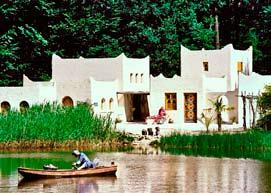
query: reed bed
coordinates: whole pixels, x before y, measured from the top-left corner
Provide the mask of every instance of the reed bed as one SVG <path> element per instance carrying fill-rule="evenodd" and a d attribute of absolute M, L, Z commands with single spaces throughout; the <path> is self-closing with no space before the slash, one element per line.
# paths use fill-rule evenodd
<path fill-rule="evenodd" d="M 98 146 L 96 145 L 111 146 L 116 146 L 122 143 L 123 140 L 127 141 L 131 141 L 132 139 L 125 136 L 124 134 L 116 132 L 113 128 L 114 124 L 110 116 L 104 117 L 95 115 L 89 106 L 85 105 L 78 105 L 75 107 L 62 107 L 59 105 L 45 104 L 43 105 L 37 105 L 33 106 L 22 113 L 17 111 L 10 111 L 4 114 L 0 114 L 0 149 L 7 148 L 43 148 L 70 147 Z"/>
<path fill-rule="evenodd" d="M 224 152 L 237 151 L 260 151 L 262 152 L 267 151 L 271 151 L 271 133 L 266 131 L 258 130 L 250 130 L 250 131 L 239 133 L 224 133 L 220 134 L 218 133 L 212 134 L 208 134 L 204 133 L 196 135 L 181 134 L 175 133 L 170 136 L 166 136 L 161 138 L 159 144 L 163 148 L 172 148 L 191 149 L 205 151 L 216 150 Z"/>

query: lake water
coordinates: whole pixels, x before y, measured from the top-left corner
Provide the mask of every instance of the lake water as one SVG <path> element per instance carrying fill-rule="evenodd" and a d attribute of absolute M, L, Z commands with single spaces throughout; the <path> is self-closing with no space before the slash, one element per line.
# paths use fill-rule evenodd
<path fill-rule="evenodd" d="M 99 157 L 104 165 L 109 164 L 113 160 L 118 166 L 117 177 L 96 177 L 80 178 L 50 179 L 27 182 L 21 181 L 21 177 L 17 174 L 17 167 L 22 166 L 40 168 L 45 164 L 51 163 L 61 168 L 71 168 L 71 163 L 76 161 L 70 152 L 36 153 L 6 153 L 0 154 L 0 192 L 27 192 L 36 193 L 40 192 L 61 193 L 78 192 L 82 193 L 95 192 L 107 193 L 114 192 L 120 193 L 124 192 L 129 193 L 136 192 L 134 193 L 185 192 L 198 192 L 203 193 L 208 192 L 212 193 L 219 192 L 231 193 L 256 192 L 262 193 L 267 192 L 271 192 L 271 162 L 248 159 L 215 158 L 207 157 L 202 157 L 178 155 L 173 155 L 154 150 L 137 150 L 130 152 L 95 153 L 86 152 L 90 158 Z"/>

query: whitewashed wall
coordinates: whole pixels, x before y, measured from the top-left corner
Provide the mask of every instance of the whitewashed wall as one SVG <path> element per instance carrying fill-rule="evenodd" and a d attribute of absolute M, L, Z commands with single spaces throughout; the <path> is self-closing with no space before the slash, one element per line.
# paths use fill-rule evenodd
<path fill-rule="evenodd" d="M 30 105 L 31 105 L 39 103 L 39 88 L 35 86 L 36 87 L 0 87 L 0 104 L 5 101 L 7 101 L 10 105 L 12 110 L 13 109 L 18 110 L 20 102 L 25 101 Z"/>
<path fill-rule="evenodd" d="M 56 91 L 57 96 L 56 96 L 58 103 L 62 104 L 62 99 L 67 96 L 71 97 L 75 105 L 78 101 L 85 102 L 89 101 L 91 100 L 90 95 L 91 91 L 90 86 L 90 81 L 88 80 L 83 80 L 85 81 L 75 82 L 70 82 L 72 81 L 66 82 L 57 82 L 55 83 Z"/>
<path fill-rule="evenodd" d="M 123 56 L 123 73 L 121 81 L 123 86 L 122 87 L 120 91 L 128 91 L 137 92 L 141 91 L 144 92 L 149 92 L 150 86 L 150 79 L 149 81 L 150 70 L 149 57 L 146 57 L 142 59 L 128 58 L 125 56 Z M 132 77 L 129 76 L 132 74 Z M 136 76 L 137 73 L 137 78 Z"/>
<path fill-rule="evenodd" d="M 239 75 L 242 74 L 251 75 L 253 69 L 252 68 L 252 47 L 250 47 L 246 50 L 236 50 L 231 46 L 231 61 L 230 65 L 231 69 L 229 76 L 230 77 L 229 88 L 228 90 L 233 90 L 237 88 L 238 88 L 239 81 L 238 80 Z M 238 62 L 242 62 L 243 64 L 243 69 L 242 73 L 238 73 L 237 70 L 237 64 Z"/>
<path fill-rule="evenodd" d="M 230 47 L 228 46 L 225 47 L 220 50 L 190 50 L 186 48 L 183 46 L 181 46 L 181 76 L 184 77 L 192 77 L 196 78 L 201 77 L 202 74 L 205 74 L 207 78 L 208 77 L 214 77 L 221 78 L 227 75 L 228 75 L 229 70 L 230 58 Z M 203 64 L 203 62 L 208 62 L 208 71 L 204 71 Z"/>
<path fill-rule="evenodd" d="M 181 77 L 190 77 L 199 78 L 203 73 L 206 78 L 223 78 L 227 80 L 227 91 L 233 91 L 237 88 L 238 84 L 237 62 L 243 62 L 243 73 L 249 75 L 252 73 L 252 47 L 250 47 L 246 50 L 235 50 L 231 44 L 230 44 L 218 50 L 190 50 L 182 46 L 181 47 Z M 208 62 L 208 71 L 204 71 L 203 62 Z M 208 79 L 205 80 L 208 81 Z"/>
<path fill-rule="evenodd" d="M 76 82 L 80 82 L 89 78 L 89 77 L 93 77 L 97 80 L 107 81 L 111 80 L 120 79 L 122 75 L 122 55 L 115 58 L 85 58 L 81 57 L 77 59 L 73 59 L 61 58 L 54 54 L 52 58 L 52 79 L 56 82 L 66 82 L 71 81 Z"/>
<path fill-rule="evenodd" d="M 112 118 L 114 118 L 121 115 L 121 116 L 125 116 L 124 107 L 123 105 L 118 105 L 117 91 L 118 89 L 118 80 L 112 81 L 98 81 L 92 78 L 90 78 L 91 86 L 90 88 L 91 92 L 91 102 L 94 106 L 94 111 L 99 114 L 105 115 L 109 113 L 112 114 Z M 102 104 L 102 99 L 106 100 L 105 101 L 103 105 L 103 109 L 101 108 Z M 110 110 L 110 99 L 113 99 L 113 103 L 112 101 Z"/>
<path fill-rule="evenodd" d="M 165 93 L 177 93 L 177 110 L 166 110 L 167 114 L 177 123 L 183 126 L 190 123 L 184 123 L 184 93 L 197 93 L 197 117 L 199 117 L 204 107 L 203 103 L 204 97 L 202 81 L 199 79 L 193 79 L 192 77 L 188 78 L 183 78 L 176 75 L 172 78 L 166 78 L 161 74 L 156 77 L 151 76 L 151 80 L 150 101 L 150 115 L 157 115 L 158 111 L 161 106 L 165 106 Z"/>
<path fill-rule="evenodd" d="M 37 87 L 39 91 L 38 94 L 38 99 L 37 103 L 43 103 L 47 102 L 51 103 L 57 101 L 57 97 L 56 92 L 55 82 L 52 81 L 54 80 L 48 81 L 34 81 L 30 80 L 27 76 L 23 75 L 23 86 L 24 88 L 31 87 L 29 88 Z"/>

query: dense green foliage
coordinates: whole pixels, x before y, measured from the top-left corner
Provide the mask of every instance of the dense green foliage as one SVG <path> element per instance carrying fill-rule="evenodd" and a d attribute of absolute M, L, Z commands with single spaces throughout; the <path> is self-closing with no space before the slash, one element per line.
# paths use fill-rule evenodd
<path fill-rule="evenodd" d="M 162 72 L 165 76 L 171 76 L 175 74 L 180 74 L 180 44 L 192 49 L 215 48 L 215 36 L 214 19 L 217 14 L 220 22 L 220 33 L 221 47 L 231 42 L 237 49 L 246 49 L 249 45 L 253 45 L 254 51 L 254 67 L 258 72 L 267 73 L 271 71 L 271 47 L 270 29 L 271 23 L 271 7 L 266 0 L 260 2 L 243 0 L 232 1 L 218 0 L 191 1 L 141 0 L 136 1 L 126 0 L 65 0 L 61 1 L 35 0 L 2 0 L 0 4 L 0 85 L 22 85 L 22 73 L 34 80 L 49 80 L 51 75 L 51 57 L 54 52 L 63 57 L 115 57 L 123 52 L 130 57 L 144 57 L 149 55 L 151 59 L 151 72 L 154 76 Z"/>
<path fill-rule="evenodd" d="M 271 128 L 271 85 L 266 85 L 263 92 L 257 97 L 257 102 L 258 108 L 260 112 L 260 118 L 257 122 L 258 126 L 263 128 L 267 130 L 270 130 Z"/>
<path fill-rule="evenodd" d="M 223 151 L 227 152 L 234 151 L 262 151 L 271 150 L 271 133 L 258 130 L 247 131 L 249 132 L 229 134 L 231 133 L 217 134 L 207 134 L 205 133 L 197 135 L 179 134 L 174 134 L 170 136 L 165 136 L 160 139 L 160 145 L 165 148 L 169 147 L 172 148 L 178 148 L 197 149 L 203 151 Z"/>
<path fill-rule="evenodd" d="M 271 85 L 266 85 L 263 92 L 258 96 L 257 101 L 258 106 L 261 114 L 264 115 L 270 114 L 271 112 Z"/>
<path fill-rule="evenodd" d="M 33 141 L 38 140 L 42 141 L 63 142 L 70 140 L 100 141 L 119 141 L 122 136 L 113 129 L 112 130 L 113 123 L 110 117 L 99 117 L 93 114 L 93 112 L 86 105 L 79 105 L 75 107 L 63 107 L 56 105 L 45 104 L 40 106 L 33 106 L 23 113 L 15 111 L 11 111 L 5 114 L 0 114 L 0 143 L 18 141 L 16 142 L 25 141 Z"/>

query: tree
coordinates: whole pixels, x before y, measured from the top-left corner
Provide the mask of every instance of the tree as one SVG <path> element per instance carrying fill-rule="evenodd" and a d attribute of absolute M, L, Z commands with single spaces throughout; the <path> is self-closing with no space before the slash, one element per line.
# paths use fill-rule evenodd
<path fill-rule="evenodd" d="M 193 0 L 188 1 L 144 0 L 133 1 L 129 0 L 95 0 L 91 1 L 77 0 L 50 1 L 46 0 L 2 0 L 0 4 L 0 59 L 0 85 L 22 85 L 22 74 L 25 74 L 33 80 L 49 80 L 51 75 L 51 57 L 54 52 L 62 57 L 115 57 L 123 52 L 129 57 L 143 57 L 150 56 L 150 66 L 151 74 L 155 76 L 162 73 L 167 77 L 171 77 L 176 74 L 180 74 L 180 44 L 192 49 L 215 49 L 215 40 L 214 17 L 218 15 L 220 27 L 220 40 L 222 46 L 232 42 L 237 49 L 244 49 L 253 44 L 254 68 L 257 72 L 266 74 L 271 72 L 271 43 L 270 30 L 271 20 L 269 16 L 271 12 L 271 8 L 268 0 L 254 1 L 234 0 L 236 1 L 208 0 L 199 1 Z"/>
<path fill-rule="evenodd" d="M 18 58 L 16 55 L 16 51 L 18 50 L 18 46 L 17 46 L 16 42 L 13 41 L 13 35 L 14 31 L 12 29 L 1 36 L 0 37 L 0 56 L 2 60 L 2 62 L 0 62 L 0 85 L 8 85 L 13 84 L 15 80 L 12 79 L 12 74 L 16 72 L 16 61 Z"/>
<path fill-rule="evenodd" d="M 48 54 L 48 42 L 47 37 L 48 22 L 51 15 L 51 10 L 50 8 L 51 4 L 43 0 L 13 0 L 15 1 L 8 0 L 0 2 L 0 22 L 1 28 L 0 42 L 4 48 L 0 50 L 1 56 L 5 55 L 0 62 L 1 70 L 0 79 L 2 80 L 0 83 L 1 86 L 8 85 L 22 85 L 22 74 L 26 74 L 35 79 L 39 79 L 41 77 L 49 77 L 47 75 L 50 71 L 51 66 L 50 61 L 51 54 Z M 8 49 L 10 54 L 5 54 Z"/>
<path fill-rule="evenodd" d="M 270 29 L 271 21 L 270 17 L 271 11 L 270 0 L 257 1 L 231 0 L 229 1 L 224 1 L 223 5 L 217 9 L 217 13 L 219 18 L 220 23 L 220 36 L 221 44 L 224 45 L 231 43 L 238 49 L 247 49 L 251 44 L 253 47 L 253 67 L 256 72 L 263 74 L 269 74 L 271 71 L 271 64 L 270 59 L 271 55 L 270 48 Z"/>
<path fill-rule="evenodd" d="M 180 43 L 190 48 L 214 48 L 214 39 L 213 16 L 209 14 L 210 5 L 213 1 L 207 0 L 203 2 L 191 1 L 166 1 L 150 0 L 144 1 L 118 0 L 82 1 L 84 0 L 61 1 L 35 0 L 5 0 L 0 2 L 0 21 L 1 29 L 0 36 L 5 36 L 14 43 L 6 46 L 0 50 L 3 54 L 10 49 L 16 58 L 6 56 L 0 61 L 2 69 L 8 69 L 0 74 L 2 82 L 1 85 L 22 85 L 22 74 L 26 74 L 33 80 L 48 80 L 51 75 L 51 57 L 54 52 L 62 57 L 115 57 L 123 52 L 129 57 L 145 57 L 149 55 L 151 59 L 151 74 L 156 75 L 163 73 L 166 77 L 171 77 L 175 74 L 180 74 Z M 6 39 L 0 42 L 8 42 Z M 8 46 L 14 46 L 9 49 Z"/>
<path fill-rule="evenodd" d="M 271 113 L 271 85 L 266 85 L 264 88 L 263 92 L 258 96 L 257 102 L 258 108 L 259 108 L 261 117 Z"/>

